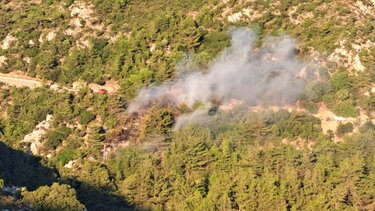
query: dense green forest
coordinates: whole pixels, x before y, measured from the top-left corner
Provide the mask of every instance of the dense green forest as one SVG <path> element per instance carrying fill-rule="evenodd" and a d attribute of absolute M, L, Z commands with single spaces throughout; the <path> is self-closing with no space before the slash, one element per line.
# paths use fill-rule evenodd
<path fill-rule="evenodd" d="M 374 89 L 375 73 L 375 6 L 373 1 L 315 0 L 311 1 L 289 0 L 274 1 L 200 0 L 185 1 L 175 0 L 37 0 L 27 1 L 5 0 L 0 2 L 0 73 L 5 75 L 16 72 L 24 77 L 33 78 L 43 84 L 38 88 L 16 87 L 0 82 L 0 209 L 13 210 L 375 210 L 375 93 Z M 296 108 L 254 111 L 242 105 L 228 111 L 220 110 L 219 102 L 213 102 L 208 113 L 210 121 L 204 124 L 190 124 L 180 129 L 174 128 L 179 117 L 206 106 L 197 101 L 192 108 L 187 105 L 152 104 L 144 111 L 129 113 L 127 108 L 143 87 L 155 87 L 175 79 L 181 74 L 180 69 L 205 71 L 220 53 L 230 46 L 230 31 L 238 27 L 248 27 L 256 33 L 255 48 L 260 48 L 268 36 L 282 37 L 287 35 L 296 40 L 296 58 L 317 68 L 319 79 L 308 82 Z M 119 87 L 112 93 L 99 93 L 88 85 L 107 86 L 114 81 Z M 53 90 L 51 83 L 65 88 Z M 84 84 L 76 89 L 77 80 Z M 336 122 L 332 117 L 344 119 Z M 326 125 L 334 122 L 335 128 Z"/>

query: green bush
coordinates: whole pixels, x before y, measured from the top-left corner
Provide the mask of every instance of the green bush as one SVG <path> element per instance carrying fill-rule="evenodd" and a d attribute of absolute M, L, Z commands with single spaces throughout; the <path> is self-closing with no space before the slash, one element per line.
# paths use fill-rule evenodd
<path fill-rule="evenodd" d="M 202 48 L 207 49 L 206 51 L 209 55 L 209 58 L 207 59 L 212 59 L 215 55 L 223 49 L 223 48 L 228 47 L 229 43 L 229 34 L 226 32 L 220 31 L 222 32 L 217 32 L 207 33 L 207 34 L 203 36 L 203 39 Z M 205 60 L 206 63 L 210 61 L 211 60 Z"/>
<path fill-rule="evenodd" d="M 70 129 L 66 127 L 59 127 L 54 130 L 51 130 L 47 135 L 47 140 L 44 144 L 45 149 L 50 150 L 56 149 L 69 134 L 70 133 Z"/>
<path fill-rule="evenodd" d="M 69 211 L 74 210 L 78 211 L 82 210 L 86 210 L 85 206 L 77 199 L 76 195 L 76 191 L 68 185 L 63 184 L 61 185 L 57 183 L 54 183 L 50 186 L 43 186 L 32 192 L 26 191 L 22 193 L 24 202 L 32 204 L 33 210 L 52 210 Z"/>
<path fill-rule="evenodd" d="M 279 135 L 290 138 L 299 137 L 307 139 L 311 139 L 316 138 L 321 131 L 320 124 L 320 120 L 312 116 L 309 116 L 305 114 L 292 112 L 289 117 L 287 116 L 283 117 L 280 119 L 276 116 L 269 120 L 272 124 L 275 120 L 275 124 L 270 128 L 272 133 L 275 135 Z M 276 115 L 283 115 L 280 112 Z"/>
<path fill-rule="evenodd" d="M 347 73 L 341 71 L 334 74 L 331 80 L 331 83 L 333 87 L 335 90 L 346 89 L 350 89 L 352 85 L 351 81 Z"/>
<path fill-rule="evenodd" d="M 364 133 L 368 131 L 374 131 L 375 133 L 375 124 L 374 124 L 370 121 L 367 122 L 360 127 L 359 130 L 361 133 Z"/>
<path fill-rule="evenodd" d="M 81 112 L 80 117 L 80 124 L 85 125 L 86 125 L 90 122 L 96 118 L 96 116 L 92 113 L 88 111 L 85 110 Z"/>
<path fill-rule="evenodd" d="M 305 90 L 305 94 L 307 97 L 307 98 L 312 100 L 319 99 L 324 95 L 330 92 L 331 90 L 331 86 L 327 82 L 315 80 L 315 81 L 310 82 L 306 87 Z"/>
<path fill-rule="evenodd" d="M 340 137 L 347 133 L 349 133 L 353 132 L 353 129 L 354 127 L 352 123 L 348 122 L 349 123 L 341 124 L 337 127 L 336 132 L 335 134 Z"/>
<path fill-rule="evenodd" d="M 339 116 L 348 117 L 356 117 L 359 115 L 358 110 L 354 105 L 352 101 L 350 100 L 345 100 L 347 101 L 337 103 L 334 107 L 333 110 L 334 113 Z"/>
<path fill-rule="evenodd" d="M 350 8 L 346 7 L 341 7 L 338 12 L 340 16 L 345 16 L 351 14 L 351 12 Z"/>
<path fill-rule="evenodd" d="M 141 129 L 140 140 L 142 141 L 146 141 L 152 139 L 156 136 L 158 136 L 167 137 L 170 132 L 174 122 L 174 117 L 172 111 L 169 109 L 162 109 L 154 108 L 145 119 L 143 127 Z"/>
<path fill-rule="evenodd" d="M 60 145 L 62 141 L 62 137 L 61 137 L 60 133 L 56 132 L 57 133 L 54 133 L 50 135 L 49 135 L 47 140 L 44 144 L 45 149 L 47 150 L 51 150 L 55 149 Z"/>
<path fill-rule="evenodd" d="M 2 89 L 0 92 L 0 99 L 3 100 L 4 100 L 10 96 L 10 94 L 9 90 L 5 89 Z"/>
<path fill-rule="evenodd" d="M 350 91 L 347 89 L 341 89 L 337 91 L 334 96 L 335 96 L 335 97 L 338 101 L 342 101 L 346 100 L 350 98 Z"/>
<path fill-rule="evenodd" d="M 98 126 L 94 126 L 90 128 L 88 135 L 89 135 L 89 139 L 92 140 L 96 141 L 101 142 L 105 140 L 105 132 L 106 132 L 103 127 Z"/>
<path fill-rule="evenodd" d="M 319 108 L 319 107 L 318 103 L 310 101 L 305 103 L 304 104 L 304 108 L 308 111 L 313 114 L 316 114 L 318 112 Z"/>
<path fill-rule="evenodd" d="M 67 7 L 68 7 L 73 4 L 75 0 L 64 0 L 65 3 Z"/>
<path fill-rule="evenodd" d="M 68 147 L 58 152 L 58 153 L 54 159 L 55 163 L 60 166 L 67 164 L 70 160 L 72 160 L 80 158 L 80 153 L 78 149 L 74 149 L 70 147 Z"/>

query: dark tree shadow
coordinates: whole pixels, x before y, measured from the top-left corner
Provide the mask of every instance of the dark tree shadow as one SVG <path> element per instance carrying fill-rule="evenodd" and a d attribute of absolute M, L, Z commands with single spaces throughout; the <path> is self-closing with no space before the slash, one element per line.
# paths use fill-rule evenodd
<path fill-rule="evenodd" d="M 0 141 L 0 178 L 4 179 L 7 184 L 22 187 L 26 187 L 30 190 L 35 190 L 40 186 L 47 185 L 51 185 L 52 183 L 57 181 L 58 174 L 54 170 L 41 165 L 40 158 L 27 154 L 22 151 L 12 149 L 5 144 Z"/>
<path fill-rule="evenodd" d="M 4 180 L 7 185 L 13 185 L 19 187 L 26 187 L 30 191 L 37 189 L 39 186 L 50 185 L 54 182 L 65 183 L 76 189 L 78 201 L 85 205 L 88 211 L 94 211 L 98 210 L 102 211 L 142 210 L 128 203 L 124 197 L 113 194 L 106 190 L 106 188 L 98 187 L 93 187 L 73 179 L 67 179 L 61 180 L 57 171 L 53 169 L 44 166 L 40 163 L 41 159 L 32 155 L 29 155 L 22 151 L 12 149 L 0 141 L 0 178 Z M 1 208 L 8 208 L 1 204 L 0 202 Z"/>
<path fill-rule="evenodd" d="M 113 194 L 108 191 L 103 187 L 94 187 L 82 182 L 80 182 L 74 179 L 68 179 L 65 181 L 77 190 L 77 196 L 78 200 L 86 206 L 87 210 L 91 210 L 96 211 L 94 210 L 109 211 L 116 211 L 139 210 L 143 210 L 136 207 L 136 206 L 129 204 L 123 196 Z"/>

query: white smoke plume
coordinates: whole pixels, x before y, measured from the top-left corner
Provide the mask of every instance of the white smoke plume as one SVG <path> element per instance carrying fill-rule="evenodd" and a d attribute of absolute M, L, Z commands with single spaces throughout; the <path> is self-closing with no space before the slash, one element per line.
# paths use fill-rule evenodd
<path fill-rule="evenodd" d="M 199 123 L 199 125 L 207 125 L 212 121 L 211 116 L 208 115 L 208 109 L 198 109 L 191 113 L 183 114 L 177 117 L 177 118 L 174 125 L 174 129 L 180 129 L 192 123 Z"/>
<path fill-rule="evenodd" d="M 231 46 L 223 51 L 209 66 L 207 71 L 196 71 L 181 75 L 175 80 L 156 87 L 151 87 L 142 89 L 137 97 L 128 107 L 128 112 L 136 112 L 146 108 L 155 100 L 161 100 L 178 105 L 182 103 L 191 106 L 196 102 L 208 103 L 212 101 L 219 102 L 224 104 L 229 102 L 233 99 L 241 101 L 245 104 L 251 106 L 260 105 L 264 106 L 288 104 L 293 103 L 303 94 L 306 82 L 306 64 L 300 61 L 296 57 L 295 41 L 287 36 L 277 38 L 273 37 L 267 38 L 260 49 L 254 49 L 254 45 L 256 38 L 255 32 L 247 28 L 239 28 L 231 31 Z M 190 118 L 185 115 L 183 118 L 185 121 Z M 193 113 L 194 118 L 199 115 Z"/>

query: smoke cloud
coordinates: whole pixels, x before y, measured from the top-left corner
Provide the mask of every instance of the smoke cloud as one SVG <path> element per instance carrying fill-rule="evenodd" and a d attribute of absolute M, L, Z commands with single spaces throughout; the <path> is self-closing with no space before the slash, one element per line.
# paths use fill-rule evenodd
<path fill-rule="evenodd" d="M 156 87 L 151 87 L 142 89 L 137 97 L 128 107 L 128 112 L 135 112 L 147 108 L 154 100 L 165 101 L 177 105 L 183 103 L 191 107 L 196 102 L 208 103 L 214 101 L 224 104 L 229 102 L 233 99 L 241 101 L 245 104 L 251 106 L 261 105 L 262 106 L 271 106 L 293 103 L 303 94 L 306 83 L 306 64 L 300 61 L 296 57 L 296 50 L 294 40 L 286 36 L 280 37 L 270 37 L 266 39 L 260 49 L 254 49 L 254 44 L 256 40 L 256 34 L 251 30 L 247 28 L 238 28 L 231 31 L 231 46 L 223 51 L 209 66 L 207 71 L 196 71 L 180 75 L 176 80 L 166 83 Z M 185 115 L 181 117 L 185 122 L 191 117 L 198 118 L 202 112 L 196 112 L 191 115 Z"/>

